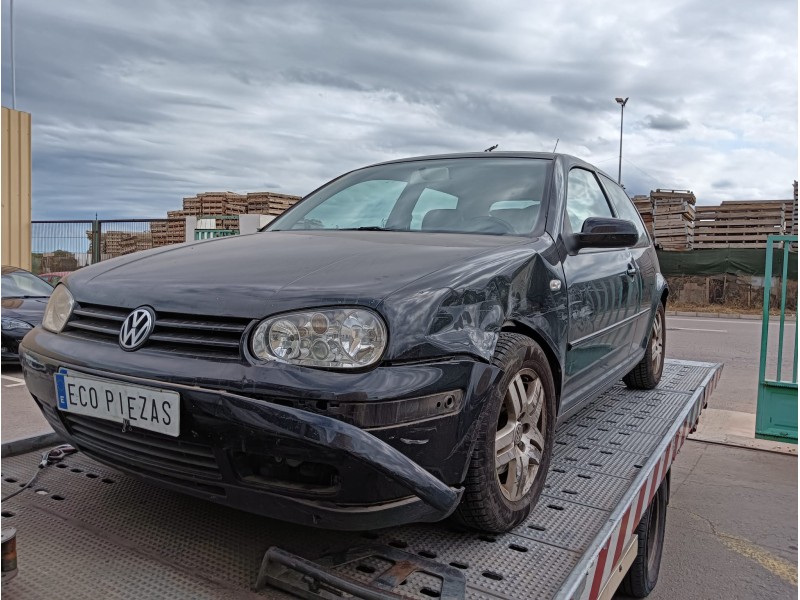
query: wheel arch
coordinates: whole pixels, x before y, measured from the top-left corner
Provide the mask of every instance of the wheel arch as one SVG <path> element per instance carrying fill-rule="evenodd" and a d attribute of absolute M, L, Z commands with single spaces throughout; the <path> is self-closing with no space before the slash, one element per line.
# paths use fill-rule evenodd
<path fill-rule="evenodd" d="M 548 361 L 551 371 L 553 377 L 556 394 L 556 403 L 557 411 L 559 411 L 561 402 L 563 374 L 562 366 L 558 359 L 558 355 L 546 337 L 533 328 L 523 323 L 516 321 L 507 321 L 501 328 L 501 332 L 515 333 L 523 335 L 535 341 L 542 349 Z"/>
<path fill-rule="evenodd" d="M 669 294 L 669 285 L 666 279 L 661 273 L 658 273 L 657 278 L 657 282 L 658 296 L 660 301 L 666 310 L 666 307 Z"/>

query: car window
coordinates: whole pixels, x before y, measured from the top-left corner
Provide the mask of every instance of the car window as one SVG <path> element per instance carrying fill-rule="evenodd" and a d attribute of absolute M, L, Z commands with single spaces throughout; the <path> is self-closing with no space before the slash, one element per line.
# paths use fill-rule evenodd
<path fill-rule="evenodd" d="M 462 233 L 496 235 L 529 235 L 544 229 L 544 210 L 539 210 L 554 162 L 548 159 L 508 157 L 476 158 L 454 158 L 412 160 L 371 166 L 347 174 L 318 189 L 297 205 L 270 223 L 266 230 L 367 228 L 426 233 Z"/>
<path fill-rule="evenodd" d="M 646 243 L 649 238 L 639 213 L 626 193 L 616 182 L 601 174 L 601 179 L 605 187 L 616 210 L 618 218 L 627 220 L 633 222 L 639 234 L 639 244 Z"/>
<path fill-rule="evenodd" d="M 425 216 L 430 210 L 451 210 L 457 208 L 458 200 L 456 196 L 449 194 L 430 188 L 425 188 L 420 195 L 418 200 L 413 209 L 411 217 L 410 230 L 420 230 Z"/>
<path fill-rule="evenodd" d="M 51 285 L 31 273 L 21 270 L 8 273 L 2 275 L 0 286 L 3 298 L 36 297 L 49 297 L 52 293 L 53 289 Z"/>
<path fill-rule="evenodd" d="M 400 195 L 407 184 L 403 181 L 387 180 L 370 180 L 358 183 L 335 194 L 308 212 L 303 219 L 293 224 L 292 229 L 345 229 L 363 227 L 384 226 Z"/>
<path fill-rule="evenodd" d="M 575 168 L 570 171 L 568 179 L 566 208 L 569 222 L 573 233 L 581 232 L 584 221 L 590 217 L 614 217 L 603 192 L 594 174 L 584 169 Z"/>

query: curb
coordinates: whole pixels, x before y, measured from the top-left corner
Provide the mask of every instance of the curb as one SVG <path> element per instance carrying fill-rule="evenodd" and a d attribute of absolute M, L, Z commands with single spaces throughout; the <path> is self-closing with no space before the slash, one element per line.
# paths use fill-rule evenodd
<path fill-rule="evenodd" d="M 18 439 L 3 443 L 0 447 L 0 458 L 6 458 L 34 451 L 46 447 L 63 443 L 63 439 L 55 432 L 49 432 L 49 433 Z"/>
<path fill-rule="evenodd" d="M 695 434 L 691 434 L 685 438 L 689 441 L 728 447 L 760 452 L 765 452 L 798 458 L 798 448 L 792 444 L 788 443 L 773 442 L 764 444 L 758 444 L 758 442 L 767 442 L 767 440 L 718 438 L 712 436 L 706 437 Z"/>
<path fill-rule="evenodd" d="M 666 316 L 696 317 L 730 319 L 738 319 L 754 321 L 762 321 L 763 317 L 759 315 L 732 313 L 697 312 L 693 311 L 666 311 Z M 781 317 L 774 315 L 770 315 L 770 321 L 779 321 Z M 783 319 L 788 320 L 795 317 L 795 315 L 787 313 Z"/>

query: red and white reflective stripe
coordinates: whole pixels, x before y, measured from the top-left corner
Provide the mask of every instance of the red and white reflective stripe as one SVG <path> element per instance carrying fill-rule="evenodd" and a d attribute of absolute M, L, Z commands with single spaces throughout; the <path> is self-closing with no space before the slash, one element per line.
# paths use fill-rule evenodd
<path fill-rule="evenodd" d="M 658 461 L 624 512 L 622 517 L 609 538 L 603 546 L 588 570 L 583 591 L 580 600 L 595 600 L 603 588 L 604 583 L 608 580 L 614 567 L 620 560 L 626 544 L 636 528 L 673 462 L 698 418 L 704 402 L 702 397 L 692 408 L 684 421 L 668 444 Z"/>

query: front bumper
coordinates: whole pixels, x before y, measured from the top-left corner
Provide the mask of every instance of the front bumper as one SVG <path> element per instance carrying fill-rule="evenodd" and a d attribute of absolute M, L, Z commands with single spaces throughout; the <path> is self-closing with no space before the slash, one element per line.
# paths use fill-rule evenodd
<path fill-rule="evenodd" d="M 12 364 L 19 363 L 19 357 L 18 353 L 19 345 L 24 336 L 27 331 L 18 330 L 14 330 L 8 333 L 3 333 L 1 337 L 2 345 L 2 351 L 0 358 L 4 364 Z"/>
<path fill-rule="evenodd" d="M 159 485 L 247 511 L 307 525 L 337 529 L 371 529 L 415 521 L 438 521 L 450 515 L 460 500 L 462 482 L 474 444 L 476 427 L 486 400 L 500 374 L 496 367 L 469 360 L 447 360 L 431 364 L 386 366 L 361 374 L 333 373 L 278 364 L 258 367 L 240 363 L 224 363 L 144 352 L 125 353 L 113 344 L 80 341 L 35 329 L 21 345 L 22 368 L 29 389 L 54 429 L 96 460 Z M 117 424 L 57 411 L 53 374 L 61 367 L 114 380 L 177 391 L 181 396 L 181 433 L 177 439 L 135 429 L 124 434 Z M 344 409 L 381 405 L 387 414 L 401 414 L 405 402 L 456 389 L 461 391 L 458 409 L 436 417 L 365 430 L 342 420 L 365 411 Z"/>

